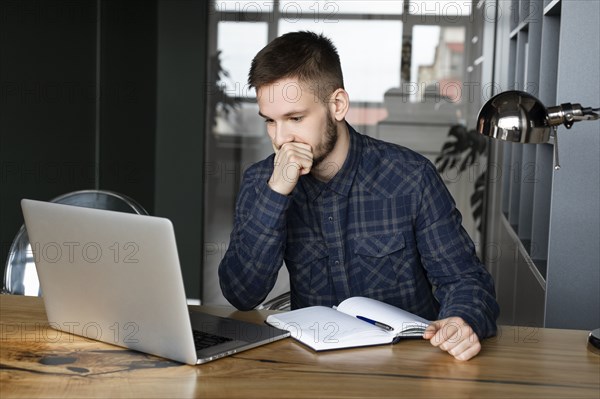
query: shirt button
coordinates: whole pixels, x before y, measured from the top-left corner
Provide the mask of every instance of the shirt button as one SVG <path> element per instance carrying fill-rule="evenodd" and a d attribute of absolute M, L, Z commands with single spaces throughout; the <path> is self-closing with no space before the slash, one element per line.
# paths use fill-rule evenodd
<path fill-rule="evenodd" d="M 339 266 L 340 262 L 341 261 L 337 260 L 334 262 L 335 266 Z"/>
<path fill-rule="evenodd" d="M 328 218 L 329 222 L 332 222 L 334 220 L 333 216 L 329 216 Z"/>

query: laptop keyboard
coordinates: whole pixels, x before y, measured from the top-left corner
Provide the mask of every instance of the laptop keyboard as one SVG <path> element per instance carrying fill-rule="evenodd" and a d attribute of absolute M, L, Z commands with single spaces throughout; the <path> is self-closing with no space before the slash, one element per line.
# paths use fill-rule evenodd
<path fill-rule="evenodd" d="M 193 330 L 193 334 L 195 346 L 196 350 L 200 350 L 203 349 L 226 342 L 232 341 L 234 339 L 230 338 L 216 335 L 197 330 Z"/>

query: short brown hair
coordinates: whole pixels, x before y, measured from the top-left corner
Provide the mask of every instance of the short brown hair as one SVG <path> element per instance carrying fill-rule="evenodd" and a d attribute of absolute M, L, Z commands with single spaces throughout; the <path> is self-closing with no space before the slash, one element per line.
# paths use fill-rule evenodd
<path fill-rule="evenodd" d="M 321 101 L 326 102 L 331 94 L 339 88 L 344 88 L 342 71 L 339 56 L 337 50 L 330 39 L 322 35 L 307 31 L 300 31 L 285 34 L 275 39 L 257 53 L 251 64 L 248 81 L 250 87 L 258 88 L 284 78 L 297 78 L 301 83 L 306 84 Z"/>

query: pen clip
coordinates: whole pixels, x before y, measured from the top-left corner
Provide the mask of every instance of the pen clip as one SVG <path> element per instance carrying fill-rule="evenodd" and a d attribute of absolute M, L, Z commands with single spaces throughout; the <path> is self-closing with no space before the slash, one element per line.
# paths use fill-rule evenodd
<path fill-rule="evenodd" d="M 356 318 L 357 318 L 368 323 L 376 326 L 384 330 L 388 331 L 392 331 L 395 329 L 394 328 L 384 323 L 379 322 L 377 321 L 363 316 L 357 315 Z"/>

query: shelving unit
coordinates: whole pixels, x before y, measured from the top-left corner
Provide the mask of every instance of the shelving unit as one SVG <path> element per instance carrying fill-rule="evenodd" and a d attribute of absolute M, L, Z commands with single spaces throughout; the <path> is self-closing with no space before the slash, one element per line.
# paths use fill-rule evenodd
<path fill-rule="evenodd" d="M 501 287 L 513 295 L 508 313 L 505 305 L 503 315 L 510 324 L 543 325 L 544 304 L 549 231 L 548 227 L 553 171 L 553 144 L 542 145 L 511 143 L 502 143 L 503 158 L 502 192 L 503 196 L 501 228 L 505 229 L 512 248 L 501 255 L 500 264 L 512 261 L 515 265 L 508 271 L 506 267 L 496 270 L 502 273 L 509 273 L 514 285 Z M 560 33 L 560 1 L 550 8 L 555 12 L 548 23 L 544 10 L 545 2 L 541 0 L 522 1 L 512 1 L 510 11 L 509 55 L 507 84 L 509 88 L 525 91 L 541 99 L 544 104 L 554 104 L 556 99 L 556 66 L 558 59 L 557 37 Z M 504 13 L 507 8 L 500 8 Z"/>
<path fill-rule="evenodd" d="M 534 326 L 573 328 L 592 328 L 598 321 L 600 289 L 598 243 L 592 244 L 597 233 L 599 203 L 579 198 L 573 188 L 580 189 L 566 176 L 579 176 L 591 173 L 597 175 L 597 154 L 569 152 L 569 141 L 580 143 L 587 138 L 584 134 L 574 138 L 560 126 L 559 149 L 569 165 L 558 172 L 554 171 L 554 135 L 548 144 L 493 143 L 490 164 L 503 173 L 501 178 L 489 186 L 491 195 L 498 198 L 497 203 L 488 200 L 486 247 L 496 245 L 499 249 L 485 256 L 495 278 L 501 313 L 500 323 Z M 493 79 L 503 90 L 523 90 L 539 98 L 544 105 L 551 106 L 564 102 L 585 102 L 580 98 L 587 93 L 593 103 L 599 92 L 598 65 L 599 44 L 597 40 L 572 40 L 576 37 L 598 37 L 600 19 L 597 2 L 569 0 L 492 1 L 499 9 L 496 29 L 496 74 Z M 581 234 L 573 232 L 569 235 L 561 224 L 573 213 L 582 213 L 585 220 Z M 577 51 L 596 59 L 595 67 L 578 68 Z M 590 143 L 597 142 L 593 135 L 600 130 L 599 126 L 590 124 L 577 128 L 589 133 Z M 595 312 L 595 316 L 574 316 L 580 309 Z M 598 193 L 598 186 L 582 183 L 580 187 Z M 580 257 L 578 264 L 572 264 L 564 253 L 573 250 L 573 263 Z M 577 239 L 589 245 L 577 245 Z"/>

